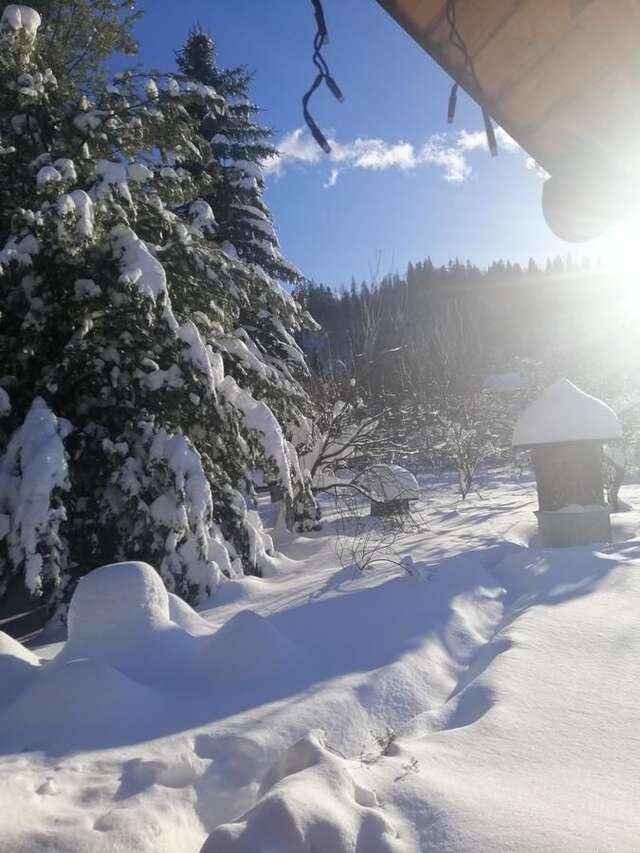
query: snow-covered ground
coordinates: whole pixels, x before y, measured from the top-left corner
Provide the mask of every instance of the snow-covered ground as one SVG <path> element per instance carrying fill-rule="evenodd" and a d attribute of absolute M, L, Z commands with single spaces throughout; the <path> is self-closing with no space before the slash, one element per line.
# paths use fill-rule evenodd
<path fill-rule="evenodd" d="M 163 591 L 154 574 L 138 563 L 97 572 L 81 583 L 72 606 L 68 641 L 29 650 L 0 634 L 0 850 L 4 853 L 51 851 L 176 851 L 218 853 L 395 853 L 401 851 L 638 851 L 640 834 L 640 682 L 635 672 L 640 652 L 640 519 L 636 510 L 613 517 L 618 543 L 593 549 L 542 550 L 535 547 L 533 484 L 495 480 L 465 502 L 457 501 L 450 483 L 424 483 L 419 529 L 404 535 L 397 554 L 413 556 L 412 575 L 397 565 L 377 564 L 365 575 L 339 565 L 330 521 L 318 535 L 280 537 L 279 575 L 268 579 L 245 578 L 224 583 L 211 607 L 198 614 Z M 621 497 L 640 507 L 640 487 L 626 486 Z"/>

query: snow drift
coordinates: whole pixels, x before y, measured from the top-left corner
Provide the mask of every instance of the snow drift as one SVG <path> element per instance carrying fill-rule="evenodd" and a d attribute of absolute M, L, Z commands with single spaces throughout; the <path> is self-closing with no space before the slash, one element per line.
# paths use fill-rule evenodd
<path fill-rule="evenodd" d="M 446 490 L 429 495 L 429 530 L 407 534 L 404 544 L 413 557 L 414 575 L 387 566 L 365 575 L 337 570 L 330 537 L 292 537 L 290 545 L 299 570 L 271 579 L 239 578 L 225 582 L 210 609 L 201 615 L 162 588 L 151 567 L 137 562 L 98 569 L 82 581 L 72 603 L 70 636 L 66 644 L 31 651 L 0 634 L 0 850 L 4 853 L 80 853 L 140 853 L 281 851 L 285 853 L 418 853 L 422 851 L 560 853 L 596 849 L 635 853 L 640 830 L 637 808 L 640 755 L 636 735 L 640 700 L 634 666 L 638 651 L 637 613 L 640 600 L 640 550 L 637 539 L 597 549 L 544 550 L 504 541 L 522 528 L 536 503 L 531 483 L 487 489 L 482 498 L 457 504 Z M 637 535 L 640 513 L 630 511 L 622 520 L 627 536 Z"/>
<path fill-rule="evenodd" d="M 272 767 L 262 783 L 259 801 L 251 810 L 234 822 L 218 827 L 209 837 L 200 853 L 253 853 L 260 850 L 282 850 L 288 853 L 352 853 L 357 850 L 373 853 L 401 853 L 404 849 L 397 830 L 384 814 L 373 791 L 356 782 L 349 770 L 349 762 L 327 748 L 323 731 L 313 731 L 288 749 Z"/>
<path fill-rule="evenodd" d="M 0 676 L 4 685 L 0 705 L 7 707 L 0 734 L 0 747 L 10 744 L 29 751 L 42 742 L 63 750 L 72 747 L 85 748 L 96 736 L 106 744 L 146 737 L 154 731 L 165 731 L 180 700 L 176 691 L 187 693 L 187 705 L 194 691 L 203 694 L 202 704 L 210 703 L 212 690 L 223 703 L 225 695 L 235 696 L 238 691 L 255 690 L 256 685 L 286 682 L 305 659 L 303 652 L 266 619 L 247 609 L 238 612 L 217 630 L 186 604 L 167 592 L 158 573 L 145 562 L 126 562 L 98 568 L 80 580 L 69 606 L 68 639 L 56 656 L 43 664 L 20 644 L 0 632 Z M 202 708 L 190 710 L 201 717 Z"/>

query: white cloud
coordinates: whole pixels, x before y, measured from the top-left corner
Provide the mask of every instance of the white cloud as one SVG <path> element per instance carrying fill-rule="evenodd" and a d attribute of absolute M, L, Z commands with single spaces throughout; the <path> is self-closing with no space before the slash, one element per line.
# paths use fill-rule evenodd
<path fill-rule="evenodd" d="M 339 174 L 339 169 L 335 168 L 332 168 L 329 176 L 327 180 L 323 185 L 324 188 L 329 188 L 335 185 Z"/>
<path fill-rule="evenodd" d="M 312 164 L 316 163 L 325 155 L 305 128 L 297 128 L 284 136 L 278 144 L 279 158 L 272 158 L 264 162 L 263 171 L 265 175 L 274 174 L 278 175 L 282 173 L 284 165 L 289 162 Z"/>
<path fill-rule="evenodd" d="M 442 176 L 445 181 L 455 183 L 462 183 L 471 173 L 471 167 L 465 159 L 464 151 L 457 146 L 449 144 L 446 135 L 433 135 L 422 148 L 420 154 L 420 162 L 424 164 L 431 164 L 442 168 Z"/>
<path fill-rule="evenodd" d="M 485 130 L 468 131 L 463 130 L 458 133 L 457 143 L 457 147 L 464 151 L 488 150 L 488 144 Z M 509 152 L 515 152 L 521 150 L 519 145 L 502 127 L 495 127 L 495 136 L 499 148 Z"/>
<path fill-rule="evenodd" d="M 334 187 L 341 172 L 354 169 L 379 171 L 393 169 L 407 171 L 431 166 L 440 169 L 442 178 L 447 182 L 460 183 L 467 179 L 473 171 L 466 155 L 488 149 L 484 130 L 474 131 L 461 130 L 454 133 L 431 135 L 420 148 L 404 141 L 391 142 L 373 138 L 358 138 L 346 143 L 339 142 L 330 134 L 326 134 L 332 150 L 328 156 L 324 154 L 306 129 L 301 127 L 285 134 L 278 145 L 281 158 L 268 161 L 264 169 L 265 174 L 280 176 L 291 164 L 306 167 L 329 162 L 330 172 L 324 184 L 325 188 Z M 496 128 L 496 137 L 499 147 L 510 152 L 521 150 L 518 145 L 502 128 Z"/>
<path fill-rule="evenodd" d="M 340 144 L 334 140 L 331 142 L 332 150 L 330 157 L 335 162 L 343 164 L 348 168 L 355 168 L 377 170 L 383 170 L 391 168 L 398 168 L 402 170 L 413 169 L 416 164 L 415 152 L 411 144 L 403 142 L 389 144 L 379 139 L 366 139 L 358 138 L 347 144 Z"/>

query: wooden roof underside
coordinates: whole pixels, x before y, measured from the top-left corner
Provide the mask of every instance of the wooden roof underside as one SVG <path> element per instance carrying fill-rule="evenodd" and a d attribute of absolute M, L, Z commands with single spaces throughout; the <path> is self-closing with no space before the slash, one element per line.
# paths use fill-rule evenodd
<path fill-rule="evenodd" d="M 552 175 L 565 168 L 565 164 L 586 163 L 618 169 L 637 175 L 640 168 L 640 0 L 456 0 L 457 27 L 472 59 L 481 90 L 464 73 L 464 54 L 450 42 L 450 28 L 445 15 L 445 0 L 377 0 L 437 62 L 473 96 L 514 139 Z"/>

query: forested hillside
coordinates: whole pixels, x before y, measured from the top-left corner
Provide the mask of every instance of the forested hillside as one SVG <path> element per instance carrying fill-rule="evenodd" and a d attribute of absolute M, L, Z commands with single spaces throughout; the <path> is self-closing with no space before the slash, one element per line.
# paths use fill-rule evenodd
<path fill-rule="evenodd" d="M 640 305 L 631 276 L 612 274 L 586 261 L 579 263 L 557 257 L 540 268 L 532 259 L 526 267 L 500 260 L 486 269 L 456 260 L 445 266 L 436 266 L 429 260 L 410 265 L 404 274 L 389 275 L 374 283 L 352 281 L 350 288 L 336 291 L 317 283 L 308 283 L 304 291 L 307 308 L 322 327 L 321 333 L 301 336 L 313 367 L 322 374 L 340 373 L 342 363 L 373 395 L 394 393 L 411 388 L 412 365 L 415 359 L 435 360 L 444 350 L 455 350 L 456 362 L 466 361 L 468 370 L 482 377 L 520 367 L 522 359 L 539 364 L 545 374 L 569 374 L 595 392 L 618 396 L 624 394 L 630 376 L 636 369 L 633 361 L 634 329 L 640 313 Z"/>

